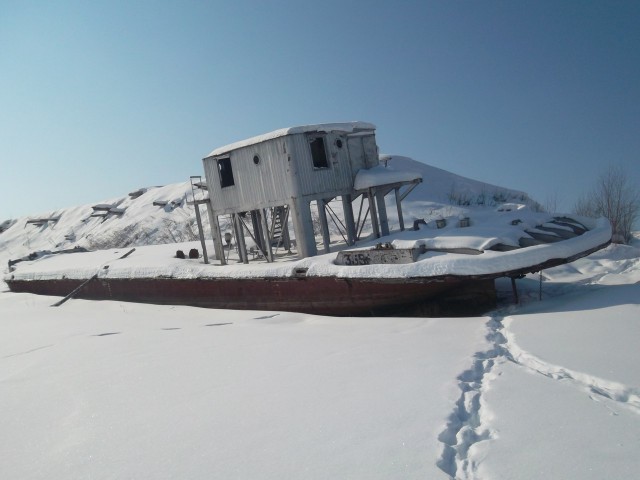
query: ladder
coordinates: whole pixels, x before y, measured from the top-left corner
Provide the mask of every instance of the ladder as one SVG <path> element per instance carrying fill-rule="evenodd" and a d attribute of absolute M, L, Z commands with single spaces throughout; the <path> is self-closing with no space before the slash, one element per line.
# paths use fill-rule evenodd
<path fill-rule="evenodd" d="M 204 263 L 208 265 L 209 261 L 205 241 L 203 228 L 201 218 L 199 205 L 206 202 L 208 200 L 204 199 L 196 200 L 196 189 L 203 189 L 204 191 L 203 185 L 207 185 L 202 182 L 202 176 L 191 176 L 190 179 L 192 196 L 199 236 L 203 252 Z"/>
<path fill-rule="evenodd" d="M 272 209 L 271 238 L 272 246 L 278 247 L 282 247 L 289 251 L 291 247 L 288 228 L 288 223 L 289 206 L 279 206 Z"/>

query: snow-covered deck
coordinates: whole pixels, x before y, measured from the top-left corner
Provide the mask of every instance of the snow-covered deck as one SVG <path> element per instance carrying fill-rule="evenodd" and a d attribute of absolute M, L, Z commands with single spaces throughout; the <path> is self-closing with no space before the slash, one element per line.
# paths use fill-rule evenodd
<path fill-rule="evenodd" d="M 21 262 L 4 279 L 13 280 L 85 279 L 98 273 L 100 278 L 145 278 L 166 277 L 180 279 L 207 278 L 282 278 L 295 276 L 297 271 L 304 268 L 307 277 L 368 278 L 388 279 L 417 278 L 449 275 L 458 276 L 480 276 L 520 270 L 556 259 L 569 258 L 606 244 L 611 238 L 610 223 L 604 219 L 594 220 L 580 219 L 589 230 L 580 236 L 552 243 L 505 251 L 488 250 L 498 244 L 517 246 L 519 238 L 528 237 L 526 231 L 554 219 L 550 214 L 525 211 L 498 212 L 472 218 L 472 227 L 456 228 L 451 221 L 448 228 L 440 229 L 428 225 L 417 231 L 396 232 L 390 236 L 359 244 L 354 249 L 373 248 L 379 241 L 390 242 L 396 248 L 422 248 L 427 251 L 420 255 L 415 263 L 348 266 L 334 264 L 336 252 L 298 260 L 286 255 L 277 257 L 273 264 L 258 260 L 245 264 L 232 263 L 227 265 L 205 264 L 200 260 L 185 260 L 174 257 L 177 249 L 187 250 L 200 244 L 170 244 L 139 247 L 125 259 L 118 259 L 129 249 L 116 249 L 82 253 L 46 256 L 38 260 Z M 479 255 L 428 251 L 432 249 L 468 249 L 482 251 Z"/>

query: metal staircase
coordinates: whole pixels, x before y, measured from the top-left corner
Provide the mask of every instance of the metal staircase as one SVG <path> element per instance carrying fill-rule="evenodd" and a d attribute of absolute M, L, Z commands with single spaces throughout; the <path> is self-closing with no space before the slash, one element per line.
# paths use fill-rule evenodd
<path fill-rule="evenodd" d="M 288 224 L 289 206 L 279 206 L 272 208 L 271 237 L 271 244 L 277 248 L 282 247 L 290 252 L 291 245 L 288 228 Z"/>

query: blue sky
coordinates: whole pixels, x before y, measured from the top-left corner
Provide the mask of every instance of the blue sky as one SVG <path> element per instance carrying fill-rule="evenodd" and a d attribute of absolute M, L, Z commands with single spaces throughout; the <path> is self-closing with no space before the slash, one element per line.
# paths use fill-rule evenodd
<path fill-rule="evenodd" d="M 567 211 L 609 163 L 623 165 L 636 185 L 640 185 L 640 2 L 634 1 L 324 1 L 320 2 L 290 1 L 42 1 L 0 0 L 0 220 L 118 197 L 143 186 L 175 183 L 202 172 L 201 158 L 218 146 L 284 127 L 313 123 L 361 120 L 375 123 L 381 152 L 408 156 L 468 177 L 528 192 L 541 203 L 550 202 Z"/>

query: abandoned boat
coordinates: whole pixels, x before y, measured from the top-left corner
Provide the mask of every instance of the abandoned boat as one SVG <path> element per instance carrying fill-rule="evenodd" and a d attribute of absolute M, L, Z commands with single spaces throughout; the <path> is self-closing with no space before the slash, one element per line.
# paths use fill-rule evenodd
<path fill-rule="evenodd" d="M 289 311 L 330 315 L 435 315 L 478 313 L 495 305 L 495 278 L 516 278 L 580 258 L 609 244 L 611 231 L 608 221 L 534 212 L 519 204 L 478 211 L 471 216 L 412 220 L 413 228 L 406 228 L 401 202 L 424 179 L 414 172 L 398 170 L 380 161 L 373 125 L 363 122 L 313 125 L 283 129 L 217 149 L 204 158 L 205 182 L 192 179 L 194 211 L 199 229 L 202 253 L 186 259 L 175 251 L 194 248 L 198 245 L 159 245 L 122 249 L 57 254 L 51 252 L 13 263 L 5 280 L 12 291 L 91 299 L 103 299 L 216 308 Z M 205 223 L 199 209 L 206 207 Z"/>

